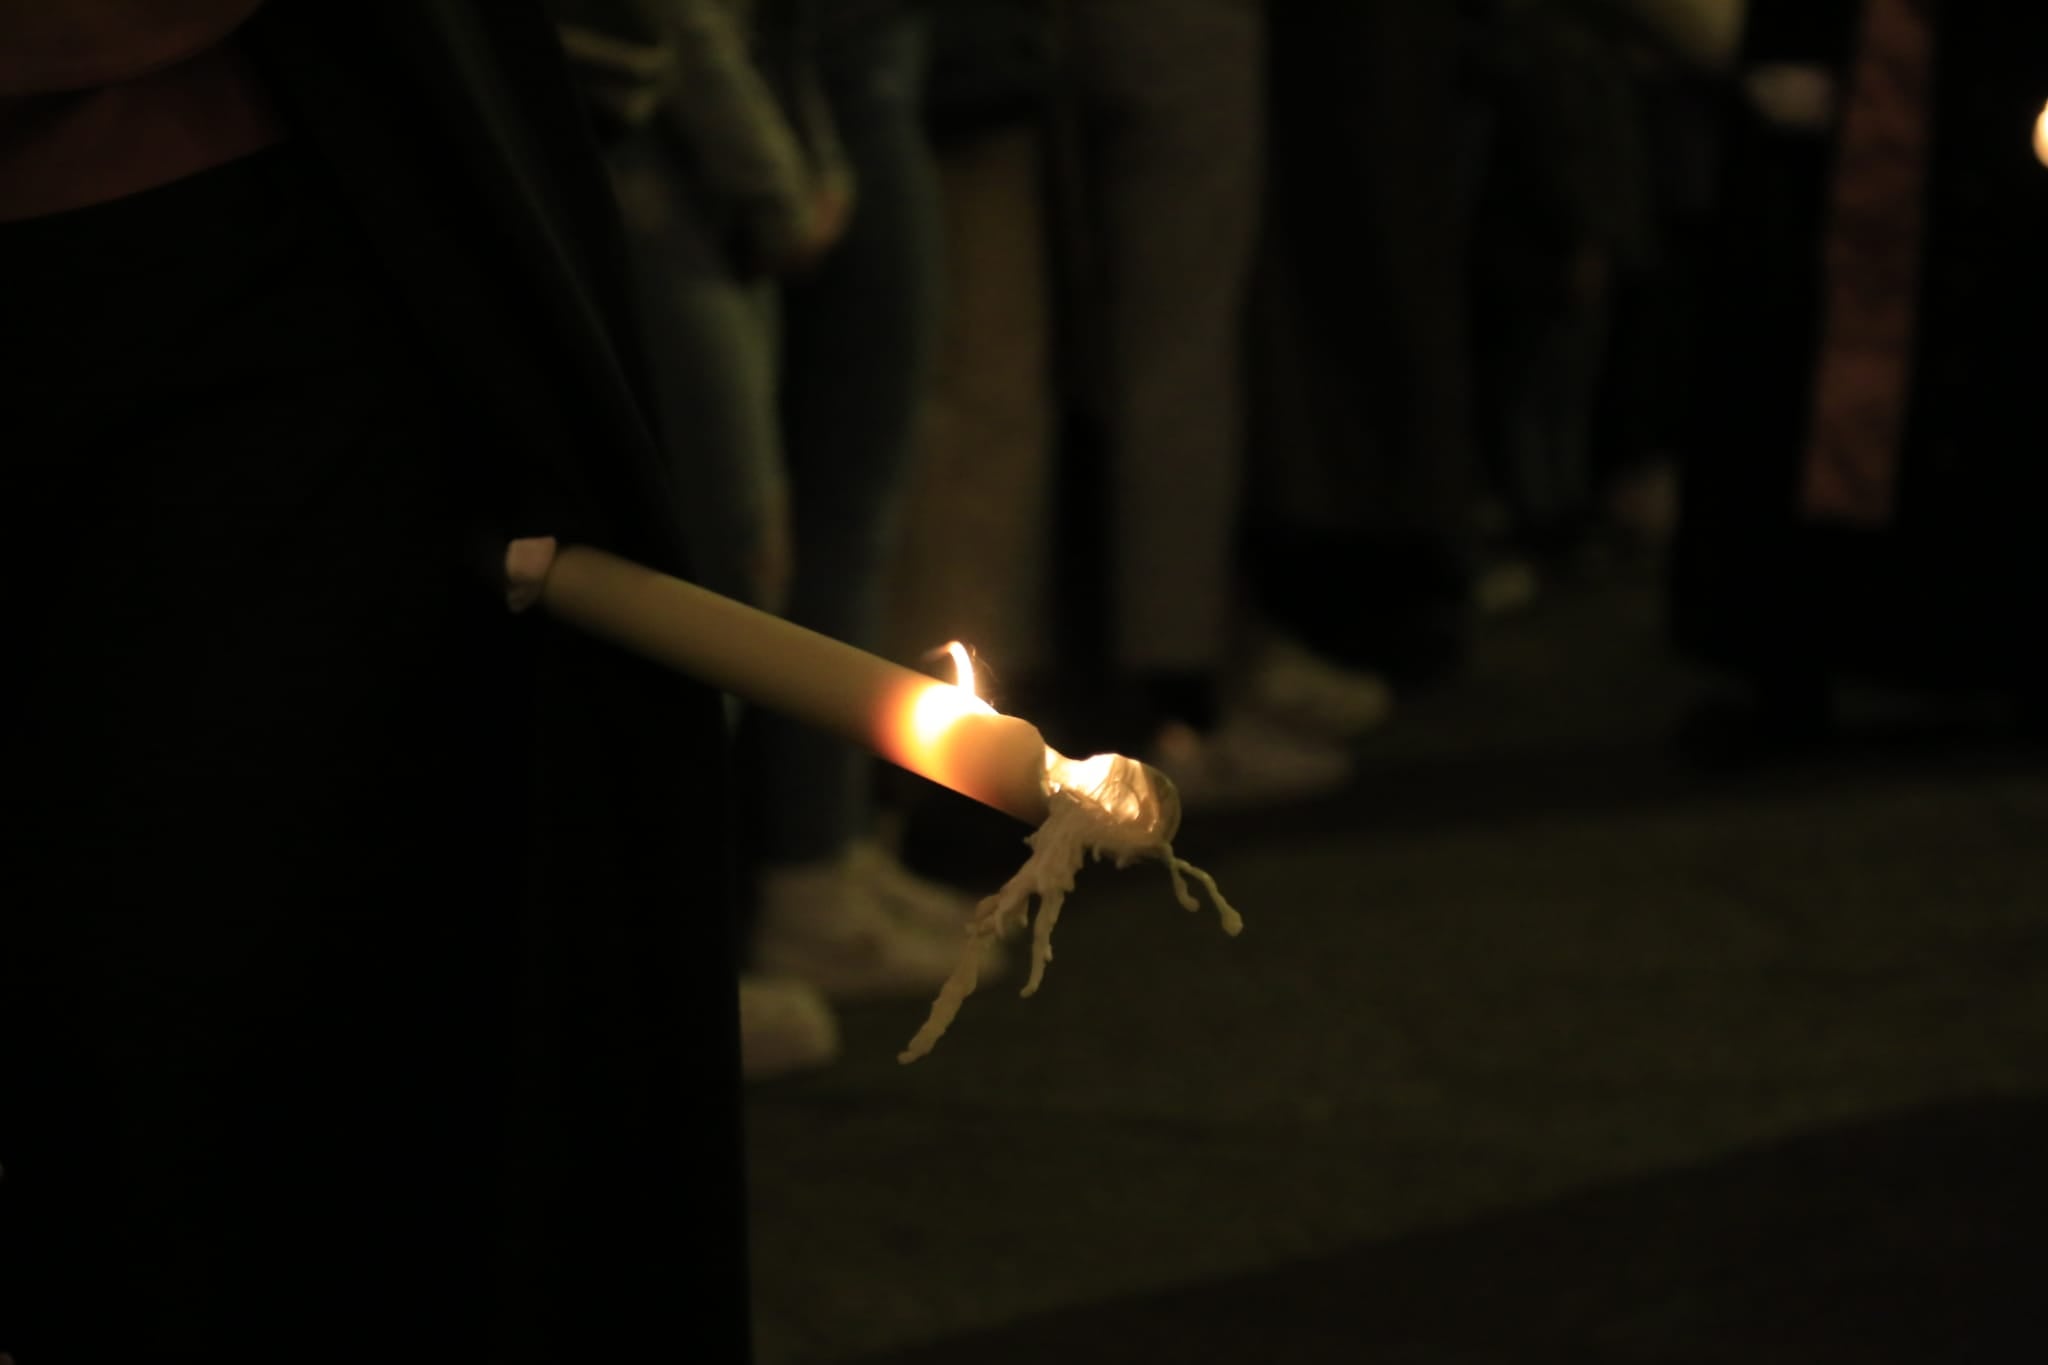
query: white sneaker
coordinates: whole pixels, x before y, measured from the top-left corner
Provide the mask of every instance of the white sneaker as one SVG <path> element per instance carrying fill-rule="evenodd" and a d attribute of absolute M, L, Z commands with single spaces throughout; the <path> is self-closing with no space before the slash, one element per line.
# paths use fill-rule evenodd
<path fill-rule="evenodd" d="M 1268 634 L 1255 646 L 1244 684 L 1246 703 L 1274 719 L 1326 739 L 1344 741 L 1356 739 L 1385 723 L 1393 710 L 1393 689 L 1379 675 L 1340 666 L 1283 635 Z"/>
<path fill-rule="evenodd" d="M 945 885 L 913 874 L 877 840 L 857 841 L 849 850 L 846 864 L 849 877 L 880 900 L 886 910 L 911 927 L 957 945 L 977 906 L 976 899 Z M 985 944 L 980 970 L 983 984 L 1001 976 L 1008 962 L 1001 944 L 991 938 Z"/>
<path fill-rule="evenodd" d="M 1341 747 L 1305 738 L 1252 712 L 1228 714 L 1222 724 L 1205 735 L 1179 723 L 1167 726 L 1160 734 L 1151 761 L 1174 781 L 1185 810 L 1230 808 L 1287 803 L 1327 795 L 1346 787 L 1354 773 L 1352 759 Z"/>
<path fill-rule="evenodd" d="M 914 874 L 877 841 L 859 841 L 852 846 L 847 857 L 848 876 L 880 899 L 886 908 L 903 921 L 936 934 L 956 934 L 964 931 L 976 903 L 968 896 Z"/>
<path fill-rule="evenodd" d="M 1659 550 L 1668 546 L 1675 535 L 1681 512 L 1681 490 L 1679 473 L 1673 462 L 1665 460 L 1622 479 L 1608 496 L 1609 518 L 1645 549 Z"/>
<path fill-rule="evenodd" d="M 1490 617 L 1502 616 L 1521 611 L 1532 605 L 1539 593 L 1540 584 L 1535 568 L 1525 560 L 1505 559 L 1487 566 L 1477 575 L 1473 585 L 1473 602 L 1480 614 Z"/>
<path fill-rule="evenodd" d="M 936 992 L 954 970 L 963 936 L 960 928 L 942 936 L 897 918 L 874 891 L 853 875 L 845 859 L 825 863 L 764 869 L 761 877 L 759 922 L 754 947 L 755 963 L 761 972 L 807 982 L 833 1001 L 925 996 Z"/>
<path fill-rule="evenodd" d="M 739 998 L 742 1072 L 747 1080 L 764 1080 L 825 1066 L 839 1058 L 841 1043 L 836 1020 L 822 994 L 810 985 L 792 979 L 743 974 L 739 981 Z"/>

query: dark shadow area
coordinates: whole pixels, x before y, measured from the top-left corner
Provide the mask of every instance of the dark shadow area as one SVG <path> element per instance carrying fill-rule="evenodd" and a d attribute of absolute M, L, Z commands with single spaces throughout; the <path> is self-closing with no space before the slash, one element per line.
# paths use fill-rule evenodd
<path fill-rule="evenodd" d="M 1371 839 L 1376 835 L 1488 827 L 1530 820 L 1828 795 L 1890 784 L 1987 779 L 2040 771 L 2048 748 L 2012 699 L 1990 692 L 1911 693 L 1845 686 L 1829 694 L 1827 711 L 1810 726 L 1782 726 L 1740 680 L 1717 679 L 1688 666 L 1664 642 L 1664 611 L 1655 570 L 1643 567 L 1494 627 L 1469 673 L 1412 701 L 1400 725 L 1361 743 L 1362 774 L 1347 790 L 1324 800 L 1241 811 L 1205 812 L 1187 831 L 1196 848 L 1298 835 Z M 1020 837 L 1013 821 L 905 774 L 890 772 L 885 784 L 913 797 L 907 850 L 912 863 L 966 883 L 1006 874 Z M 1056 707 L 1035 708 L 1026 700 L 1023 711 L 1041 719 L 1056 745 L 1063 739 Z"/>
<path fill-rule="evenodd" d="M 2039 1295 L 2048 1277 L 2048 1246 L 2040 1235 L 2048 1203 L 2040 1156 L 2048 1147 L 2048 1097 L 2032 1096 L 1936 1106 L 1843 1127 L 1530 1208 L 1231 1279 L 1082 1308 L 916 1350 L 870 1358 L 873 1365 L 1177 1362 L 1566 1362 L 1728 1361 L 1821 1364 L 2034 1359 L 2048 1346 Z"/>

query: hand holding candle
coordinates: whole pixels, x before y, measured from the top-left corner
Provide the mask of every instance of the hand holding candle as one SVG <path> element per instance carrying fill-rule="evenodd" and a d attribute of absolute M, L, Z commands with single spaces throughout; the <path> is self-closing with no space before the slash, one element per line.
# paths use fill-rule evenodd
<path fill-rule="evenodd" d="M 1243 922 L 1207 874 L 1175 856 L 1171 844 L 1180 823 L 1179 797 L 1164 774 L 1130 758 L 1108 754 L 1077 761 L 1056 753 L 1029 722 L 1001 715 L 974 693 L 972 664 L 963 646 L 951 645 L 960 685 L 948 685 L 761 611 L 589 547 L 559 548 L 551 538 L 513 541 L 505 561 L 508 605 L 516 612 L 537 605 L 569 624 L 746 700 L 832 732 L 922 776 L 1038 827 L 1028 841 L 1033 855 L 999 892 L 981 902 L 964 938 L 959 965 L 900 1060 L 910 1062 L 932 1050 L 977 984 L 984 940 L 1006 936 L 1031 922 L 1030 902 L 1038 899 L 1030 974 L 1022 994 L 1035 994 L 1051 959 L 1051 934 L 1081 864 L 1091 854 L 1124 865 L 1153 856 L 1166 862 L 1178 900 L 1190 911 L 1200 907 L 1185 881 L 1192 876 L 1208 890 L 1228 934 L 1239 933 Z"/>

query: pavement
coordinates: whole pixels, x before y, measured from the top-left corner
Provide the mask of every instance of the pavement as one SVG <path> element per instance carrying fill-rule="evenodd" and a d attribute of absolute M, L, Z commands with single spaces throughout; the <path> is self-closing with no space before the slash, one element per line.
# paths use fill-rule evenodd
<path fill-rule="evenodd" d="M 1653 582 L 1622 580 L 1563 594 L 1488 629 L 1469 677 L 1406 708 L 1364 748 L 1357 790 L 1311 808 L 1188 822 L 1181 852 L 1214 872 L 1248 921 L 1238 940 L 1177 907 L 1159 867 L 1084 870 L 1041 995 L 978 994 L 931 1058 L 905 1068 L 894 1057 L 924 1015 L 917 1002 L 848 1010 L 840 1066 L 755 1090 L 748 1109 L 758 1351 L 763 1364 L 1058 1362 L 1960 1361 L 2048 1356 L 2048 963 L 2048 769 L 1982 713 L 1859 697 L 1837 745 L 1702 766 L 1672 741 L 1709 687 L 1665 649 Z M 936 851 L 990 890 L 1010 871 L 1011 828 L 956 823 Z"/>

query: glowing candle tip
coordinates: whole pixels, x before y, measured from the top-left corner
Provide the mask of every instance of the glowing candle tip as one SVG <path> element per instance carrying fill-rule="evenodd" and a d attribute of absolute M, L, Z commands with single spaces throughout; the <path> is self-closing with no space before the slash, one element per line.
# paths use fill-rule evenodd
<path fill-rule="evenodd" d="M 972 695 L 978 695 L 974 665 L 967 649 L 962 642 L 956 640 L 949 643 L 945 648 L 952 658 L 956 675 L 956 685 L 964 691 Z"/>

